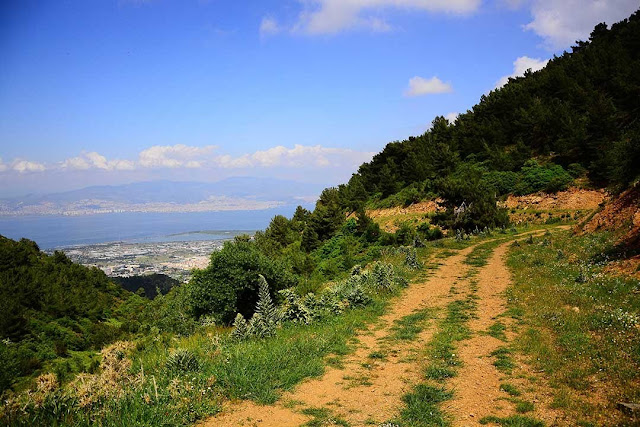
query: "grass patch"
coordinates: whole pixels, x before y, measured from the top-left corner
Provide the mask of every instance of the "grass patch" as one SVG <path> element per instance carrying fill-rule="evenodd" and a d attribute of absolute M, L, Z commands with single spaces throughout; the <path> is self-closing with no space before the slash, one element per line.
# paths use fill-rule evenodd
<path fill-rule="evenodd" d="M 438 381 L 443 381 L 450 378 L 455 377 L 457 373 L 454 369 L 446 366 L 440 366 L 433 364 L 428 366 L 425 372 L 425 377 L 428 379 Z"/>
<path fill-rule="evenodd" d="M 346 341 L 369 322 L 382 313 L 382 305 L 350 311 L 339 317 L 307 326 L 289 325 L 282 328 L 275 337 L 269 339 L 244 341 L 223 347 L 216 361 L 210 368 L 210 374 L 215 376 L 221 392 L 233 399 L 250 399 L 262 404 L 274 403 L 282 391 L 288 390 L 305 378 L 322 375 L 324 371 L 324 357 L 330 354 L 345 355 L 351 350 Z"/>
<path fill-rule="evenodd" d="M 509 383 L 504 383 L 500 385 L 500 390 L 505 392 L 509 394 L 510 396 L 515 397 L 522 395 L 518 388 L 513 385 Z"/>
<path fill-rule="evenodd" d="M 507 374 L 511 374 L 515 364 L 511 356 L 512 351 L 505 347 L 501 347 L 492 352 L 491 355 L 497 359 L 492 364 L 501 372 Z"/>
<path fill-rule="evenodd" d="M 424 309 L 415 312 L 400 319 L 395 321 L 394 326 L 390 329 L 393 333 L 392 338 L 396 340 L 408 340 L 408 341 L 416 339 L 417 335 L 424 329 L 426 321 L 427 320 L 432 318 L 432 310 Z"/>
<path fill-rule="evenodd" d="M 496 239 L 496 240 L 476 246 L 466 258 L 464 262 L 466 264 L 475 267 L 481 267 L 485 266 L 488 262 L 488 260 L 491 255 L 496 247 L 504 241 L 501 239 Z"/>
<path fill-rule="evenodd" d="M 386 360 L 387 357 L 386 352 L 381 351 L 377 350 L 379 351 L 374 351 L 369 354 L 368 357 L 368 358 L 372 359 L 381 360 Z"/>
<path fill-rule="evenodd" d="M 516 403 L 516 412 L 521 413 L 525 413 L 532 412 L 534 409 L 534 405 L 532 402 L 526 401 L 520 401 Z"/>
<path fill-rule="evenodd" d="M 404 395 L 402 399 L 406 406 L 401 412 L 399 420 L 395 421 L 398 425 L 419 427 L 438 426 L 446 426 L 450 425 L 450 419 L 439 409 L 439 404 L 452 398 L 453 393 L 442 388 L 430 386 L 425 384 L 418 384 L 411 393 Z"/>
<path fill-rule="evenodd" d="M 493 337 L 502 341 L 507 341 L 507 338 L 505 333 L 506 329 L 506 326 L 502 323 L 498 321 L 491 325 L 488 329 L 487 334 Z"/>
<path fill-rule="evenodd" d="M 346 427 L 349 427 L 349 424 L 344 420 L 338 417 L 335 417 L 329 409 L 325 408 L 305 408 L 300 412 L 306 415 L 310 416 L 315 418 L 304 424 L 304 426 L 313 427 L 319 427 L 329 425 L 334 425 Z"/>
<path fill-rule="evenodd" d="M 612 274 L 607 270 L 609 263 L 621 250 L 614 245 L 620 235 L 608 232 L 598 232 L 581 236 L 572 236 L 569 232 L 553 233 L 552 238 L 534 239 L 533 243 L 510 248 L 508 264 L 513 274 L 514 284 L 508 291 L 509 313 L 516 313 L 523 324 L 513 348 L 529 357 L 535 369 L 544 372 L 549 384 L 557 390 L 552 406 L 566 410 L 573 418 L 596 423 L 600 419 L 618 416 L 614 409 L 616 401 L 638 401 L 640 396 L 640 282 L 635 279 Z M 584 403 L 588 399 L 593 380 L 597 380 L 598 388 L 602 389 L 609 398 L 608 404 L 592 408 Z"/>
<path fill-rule="evenodd" d="M 482 425 L 492 423 L 505 427 L 544 427 L 545 425 L 543 422 L 532 418 L 520 415 L 515 415 L 509 417 L 501 418 L 494 416 L 488 416 L 481 419 L 480 422 Z"/>

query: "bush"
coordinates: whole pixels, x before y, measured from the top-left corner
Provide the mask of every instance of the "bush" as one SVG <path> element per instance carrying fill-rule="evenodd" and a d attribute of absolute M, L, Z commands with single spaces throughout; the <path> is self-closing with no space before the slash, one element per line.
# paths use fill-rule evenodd
<path fill-rule="evenodd" d="M 313 316 L 311 309 L 305 305 L 304 300 L 291 289 L 280 290 L 279 292 L 283 299 L 283 302 L 280 308 L 280 316 L 283 321 L 290 321 L 296 323 L 300 323 L 307 324 L 311 323 Z"/>
<path fill-rule="evenodd" d="M 414 228 L 407 222 L 402 222 L 395 233 L 395 240 L 397 244 L 402 245 L 407 245 L 412 244 L 416 236 L 416 232 Z"/>
<path fill-rule="evenodd" d="M 559 165 L 550 163 L 543 166 L 534 160 L 530 160 L 525 163 L 521 170 L 521 179 L 516 187 L 515 192 L 522 195 L 533 193 L 540 191 L 555 192 L 563 190 L 573 181 L 573 177 Z"/>
<path fill-rule="evenodd" d="M 183 373 L 195 371 L 199 369 L 200 365 L 197 358 L 189 349 L 179 348 L 171 353 L 168 358 L 166 363 L 166 367 L 170 372 L 177 373 Z"/>
<path fill-rule="evenodd" d="M 416 229 L 418 236 L 424 240 L 429 241 L 437 240 L 443 238 L 443 234 L 442 230 L 438 227 L 432 227 L 429 223 L 425 222 L 418 225 L 417 229 Z"/>
<path fill-rule="evenodd" d="M 197 270 L 188 286 L 189 290 L 189 304 L 193 315 L 197 318 L 206 315 L 213 315 L 217 320 L 227 324 L 231 322 L 239 311 L 247 319 L 253 314 L 258 301 L 259 275 L 263 275 L 269 284 L 269 293 L 273 295 L 279 290 L 296 286 L 296 277 L 288 271 L 282 263 L 273 260 L 262 253 L 253 242 L 237 240 L 233 242 L 227 242 L 222 249 L 211 254 L 211 263 L 205 270 Z"/>

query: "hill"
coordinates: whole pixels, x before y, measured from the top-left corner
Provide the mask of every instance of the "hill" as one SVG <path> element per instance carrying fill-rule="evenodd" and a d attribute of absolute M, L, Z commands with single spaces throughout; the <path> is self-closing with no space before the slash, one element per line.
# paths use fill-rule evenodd
<path fill-rule="evenodd" d="M 465 188 L 473 187 L 474 193 L 488 193 L 492 195 L 527 194 L 542 190 L 553 191 L 563 189 L 577 177 L 595 187 L 610 187 L 620 191 L 638 178 L 640 171 L 640 123 L 637 119 L 640 107 L 640 15 L 637 11 L 628 19 L 613 25 L 609 30 L 605 24 L 596 25 L 588 41 L 576 43 L 572 50 L 552 59 L 544 69 L 509 81 L 505 86 L 482 96 L 480 102 L 451 123 L 442 116 L 434 120 L 431 129 L 422 135 L 391 143 L 369 163 L 363 164 L 346 185 L 340 186 L 340 199 L 344 209 L 355 210 L 366 204 L 381 207 L 406 204 L 436 196 L 448 199 L 450 209 L 453 203 L 470 202 L 478 198 L 464 194 Z M 463 221 L 452 226 L 466 226 Z"/>
<path fill-rule="evenodd" d="M 49 363 L 49 370 L 59 369 L 62 378 L 67 370 L 86 370 L 91 362 L 77 352 L 97 349 L 123 336 L 133 327 L 132 321 L 144 301 L 110 281 L 101 270 L 72 263 L 63 253 L 58 251 L 49 256 L 40 251 L 35 242 L 24 239 L 18 242 L 0 236 L 0 335 L 3 340 L 0 344 L 0 363 L 3 367 L 0 377 L 0 391 L 8 388 L 16 377 L 27 375 L 44 368 Z M 50 366 L 57 361 L 63 364 Z"/>

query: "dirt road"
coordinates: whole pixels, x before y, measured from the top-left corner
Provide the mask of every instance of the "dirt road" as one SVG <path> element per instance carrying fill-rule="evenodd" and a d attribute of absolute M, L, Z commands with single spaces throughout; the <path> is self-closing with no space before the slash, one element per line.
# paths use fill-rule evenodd
<path fill-rule="evenodd" d="M 431 338 L 438 330 L 438 314 L 455 298 L 460 298 L 460 293 L 475 298 L 477 310 L 468 325 L 472 332 L 471 337 L 459 344 L 459 354 L 462 364 L 457 376 L 444 384 L 454 391 L 454 398 L 441 406 L 452 418 L 453 425 L 476 425 L 485 415 L 504 416 L 515 413 L 514 402 L 508 401 L 506 393 L 500 389 L 502 375 L 494 365 L 491 353 L 506 343 L 502 340 L 486 334 L 487 330 L 506 309 L 504 291 L 510 283 L 510 276 L 504 260 L 510 241 L 499 245 L 482 268 L 472 267 L 464 262 L 475 247 L 466 248 L 443 260 L 439 268 L 427 280 L 409 286 L 400 297 L 394 299 L 388 312 L 375 324 L 357 335 L 358 347 L 354 353 L 346 357 L 341 368 L 328 367 L 322 377 L 307 380 L 290 392 L 285 393 L 275 405 L 260 406 L 248 401 L 232 402 L 218 415 L 206 421 L 203 426 L 299 426 L 313 419 L 313 411 L 320 409 L 351 426 L 376 425 L 395 418 L 403 405 L 401 398 L 418 383 L 424 382 L 425 350 Z M 398 341 L 394 336 L 398 321 L 421 310 L 432 314 L 417 338 L 409 341 Z M 548 422 L 553 422 L 555 414 L 540 414 Z"/>

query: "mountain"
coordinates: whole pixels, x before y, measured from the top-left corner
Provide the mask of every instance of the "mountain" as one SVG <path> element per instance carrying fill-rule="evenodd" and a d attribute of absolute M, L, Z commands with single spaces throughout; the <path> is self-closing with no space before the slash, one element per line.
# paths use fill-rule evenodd
<path fill-rule="evenodd" d="M 304 201 L 314 200 L 323 188 L 319 185 L 269 178 L 235 177 L 212 183 L 159 181 L 143 182 L 111 186 L 93 186 L 71 191 L 41 195 L 30 195 L 0 200 L 0 213 L 7 215 L 24 214 L 76 214 L 118 211 L 180 212 L 191 211 L 242 210 L 267 209 L 277 206 L 298 204 Z"/>

